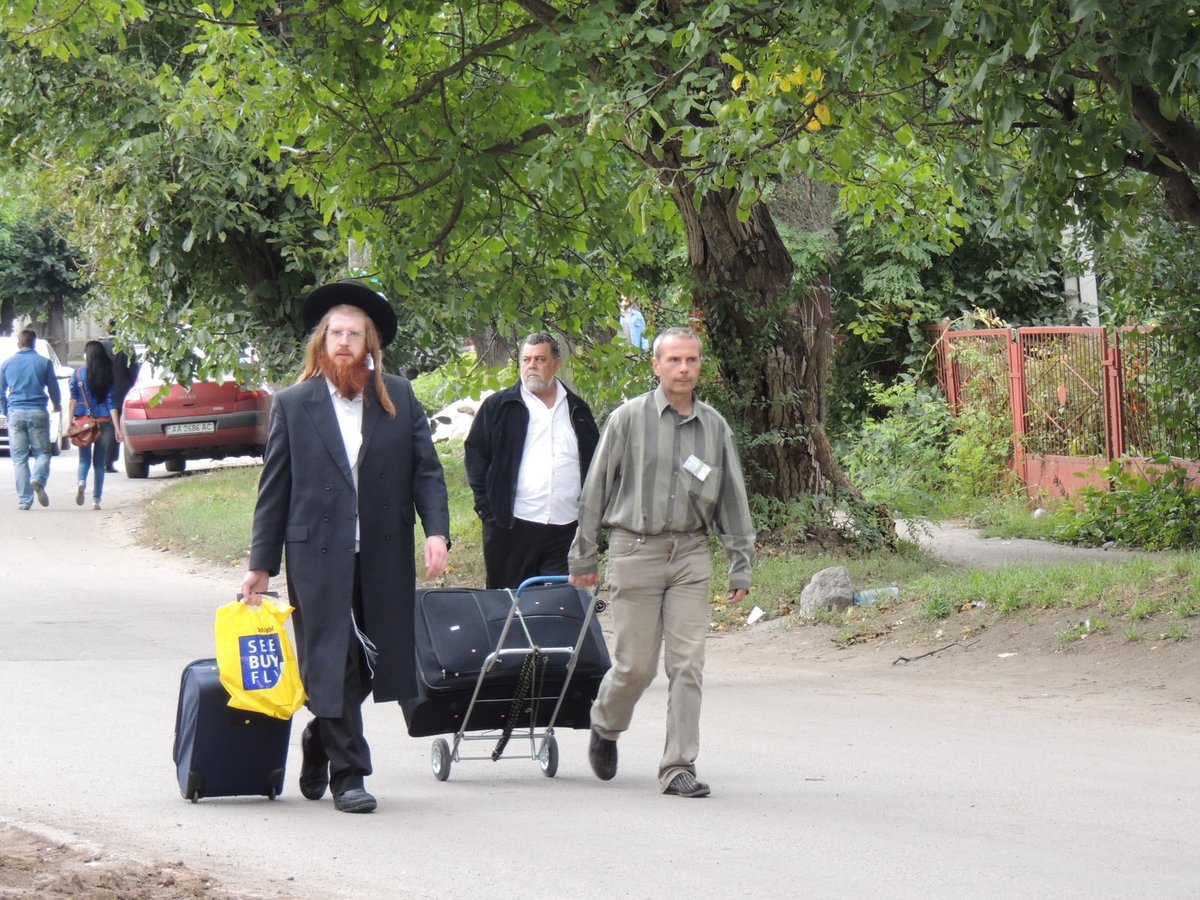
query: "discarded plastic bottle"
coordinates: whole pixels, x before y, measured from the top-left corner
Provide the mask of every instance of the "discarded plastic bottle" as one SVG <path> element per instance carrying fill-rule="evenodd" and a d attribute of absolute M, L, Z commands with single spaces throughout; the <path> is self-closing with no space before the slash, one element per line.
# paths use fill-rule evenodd
<path fill-rule="evenodd" d="M 884 600 L 898 597 L 900 593 L 899 587 L 894 584 L 885 587 L 869 589 L 857 592 L 853 596 L 853 600 L 854 604 L 862 606 L 869 606 L 874 605 Z"/>

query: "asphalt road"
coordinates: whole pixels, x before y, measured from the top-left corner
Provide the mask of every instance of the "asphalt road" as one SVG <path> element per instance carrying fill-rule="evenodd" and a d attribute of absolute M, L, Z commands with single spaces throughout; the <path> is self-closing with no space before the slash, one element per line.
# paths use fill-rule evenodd
<path fill-rule="evenodd" d="M 178 794 L 171 751 L 179 674 L 186 661 L 212 654 L 213 609 L 232 598 L 242 577 L 136 546 L 128 534 L 135 504 L 168 477 L 156 466 L 149 484 L 114 475 L 102 513 L 73 506 L 74 451 L 54 461 L 49 508 L 17 511 L 9 459 L 0 458 L 0 821 L 76 839 L 143 860 L 181 861 L 248 895 L 307 898 L 917 897 L 1178 898 L 1199 896 L 1200 726 L 1194 701 L 1139 707 L 1054 684 L 939 679 L 934 666 L 890 666 L 890 659 L 815 659 L 788 652 L 786 633 L 764 654 L 741 637 L 719 637 L 710 642 L 699 775 L 714 786 L 710 799 L 686 800 L 658 794 L 654 770 L 662 746 L 665 696 L 662 678 L 653 685 L 620 745 L 620 771 L 613 782 L 598 783 L 586 765 L 586 731 L 559 731 L 562 760 L 557 778 L 548 779 L 530 759 L 458 762 L 446 783 L 435 782 L 428 765 L 430 739 L 409 739 L 396 705 L 368 706 L 366 720 L 377 772 L 367 781 L 381 808 L 368 817 L 337 814 L 330 800 L 307 802 L 297 790 L 299 727 L 293 730 L 291 768 L 282 798 L 185 801 Z"/>

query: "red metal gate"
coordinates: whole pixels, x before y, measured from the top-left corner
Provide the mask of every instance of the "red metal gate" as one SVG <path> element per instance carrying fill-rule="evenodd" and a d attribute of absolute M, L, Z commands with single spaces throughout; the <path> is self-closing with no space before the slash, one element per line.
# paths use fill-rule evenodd
<path fill-rule="evenodd" d="M 1086 485 L 1102 488 L 1108 485 L 1100 472 L 1110 460 L 1124 458 L 1146 466 L 1146 458 L 1163 452 L 1192 469 L 1194 478 L 1200 471 L 1200 425 L 1189 429 L 1168 413 L 1176 398 L 1161 375 L 1167 361 L 1180 353 L 1173 335 L 1157 329 L 1109 329 L 1094 327 L 1037 327 L 953 332 L 940 325 L 932 334 L 937 352 L 938 378 L 955 413 L 966 403 L 984 399 L 1001 400 L 1006 393 L 1013 424 L 1013 467 L 1034 499 L 1044 495 L 1070 496 Z"/>

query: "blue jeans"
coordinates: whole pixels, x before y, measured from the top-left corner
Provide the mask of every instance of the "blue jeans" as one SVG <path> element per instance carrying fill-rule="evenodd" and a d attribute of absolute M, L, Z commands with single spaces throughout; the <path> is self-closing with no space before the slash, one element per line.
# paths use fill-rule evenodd
<path fill-rule="evenodd" d="M 31 506 L 34 498 L 30 475 L 29 458 L 32 453 L 35 457 L 35 465 L 31 480 L 46 486 L 49 474 L 51 461 L 51 451 L 49 441 L 49 415 L 46 409 L 9 408 L 8 417 L 10 450 L 15 472 L 15 485 L 20 506 Z"/>
<path fill-rule="evenodd" d="M 78 448 L 79 461 L 78 466 L 78 482 L 86 482 L 90 468 L 94 467 L 93 499 L 97 502 L 101 500 L 105 477 L 105 468 L 115 441 L 115 429 L 111 420 L 99 420 L 100 430 L 100 437 L 89 446 Z"/>

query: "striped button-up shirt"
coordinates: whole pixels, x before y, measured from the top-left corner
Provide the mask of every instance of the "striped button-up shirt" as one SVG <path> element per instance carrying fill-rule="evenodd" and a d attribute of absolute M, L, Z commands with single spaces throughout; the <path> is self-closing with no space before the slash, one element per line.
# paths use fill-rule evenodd
<path fill-rule="evenodd" d="M 675 532 L 715 532 L 720 536 L 730 562 L 729 589 L 749 588 L 755 537 L 740 462 L 731 428 L 715 409 L 696 399 L 691 416 L 682 417 L 671 407 L 661 386 L 627 402 L 612 413 L 604 428 L 580 498 L 578 530 L 569 554 L 569 569 L 572 574 L 596 573 L 599 534 L 602 527 L 619 528 L 642 535 Z"/>

